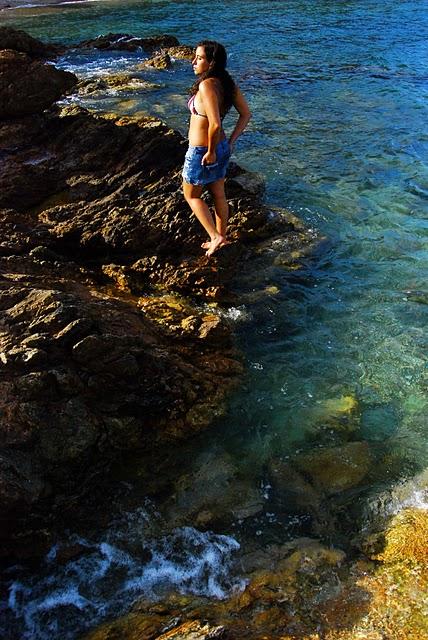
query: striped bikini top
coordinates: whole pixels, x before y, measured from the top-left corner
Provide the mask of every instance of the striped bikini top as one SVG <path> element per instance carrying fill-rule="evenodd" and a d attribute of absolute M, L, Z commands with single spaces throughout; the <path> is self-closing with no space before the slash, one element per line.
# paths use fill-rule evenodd
<path fill-rule="evenodd" d="M 197 111 L 194 103 L 195 99 L 195 95 L 192 95 L 188 101 L 188 107 L 192 115 L 195 115 L 206 118 L 208 117 L 204 114 L 201 114 Z"/>

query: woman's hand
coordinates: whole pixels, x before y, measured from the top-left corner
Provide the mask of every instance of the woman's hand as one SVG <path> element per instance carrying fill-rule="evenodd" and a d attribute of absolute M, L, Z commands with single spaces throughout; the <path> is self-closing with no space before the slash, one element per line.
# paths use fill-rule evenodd
<path fill-rule="evenodd" d="M 214 151 L 210 152 L 208 150 L 202 158 L 201 163 L 203 165 L 210 165 L 215 163 L 216 161 L 216 154 Z"/>

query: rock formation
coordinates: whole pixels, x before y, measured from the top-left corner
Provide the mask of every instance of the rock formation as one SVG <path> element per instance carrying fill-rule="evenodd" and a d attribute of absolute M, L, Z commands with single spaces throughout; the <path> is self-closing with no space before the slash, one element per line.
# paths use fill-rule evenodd
<path fill-rule="evenodd" d="M 30 114 L 39 113 L 49 106 L 77 83 L 77 78 L 72 74 L 35 60 L 26 54 L 9 49 L 0 50 L 0 84 L 1 88 L 0 105 L 0 119 L 15 117 Z"/>
<path fill-rule="evenodd" d="M 229 390 L 236 384 L 242 368 L 228 321 L 199 303 L 220 299 L 251 252 L 251 246 L 270 236 L 285 234 L 291 247 L 313 242 L 296 220 L 281 214 L 273 216 L 261 201 L 260 183 L 249 180 L 238 166 L 231 167 L 228 190 L 231 199 L 230 244 L 209 260 L 201 250 L 201 228 L 191 215 L 181 193 L 181 168 L 186 144 L 180 135 L 155 118 L 121 118 L 107 114 L 91 114 L 78 107 L 44 109 L 75 83 L 74 76 L 30 59 L 26 54 L 9 49 L 0 53 L 6 82 L 1 84 L 0 100 L 6 120 L 0 122 L 2 161 L 0 173 L 0 298 L 1 320 L 0 349 L 1 423 L 0 494 L 3 552 L 23 551 L 25 525 L 30 515 L 38 514 L 38 523 L 70 495 L 81 496 L 92 478 L 121 452 L 155 450 L 166 442 L 186 438 L 204 428 L 222 411 Z M 151 38 L 154 47 L 178 43 Z M 30 88 L 34 97 L 30 100 L 23 84 Z M 32 80 L 23 83 L 24 71 Z"/>

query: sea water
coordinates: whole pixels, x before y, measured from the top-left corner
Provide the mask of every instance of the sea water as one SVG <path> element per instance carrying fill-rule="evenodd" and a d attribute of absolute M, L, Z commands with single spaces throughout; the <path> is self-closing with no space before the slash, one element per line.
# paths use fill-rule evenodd
<path fill-rule="evenodd" d="M 352 534 L 352 521 L 377 508 L 376 497 L 397 484 L 418 476 L 427 466 L 427 321 L 428 99 L 428 17 L 424 0 L 347 1 L 311 0 L 228 2 L 209 0 L 99 2 L 2 11 L 0 22 L 24 29 L 45 40 L 70 44 L 108 32 L 127 33 L 142 37 L 170 32 L 189 45 L 207 37 L 222 41 L 229 51 L 229 67 L 248 99 L 254 117 L 237 146 L 235 159 L 247 169 L 261 173 L 266 183 L 266 203 L 288 209 L 327 238 L 317 253 L 292 274 L 279 265 L 262 268 L 242 279 L 236 306 L 224 311 L 235 324 L 248 367 L 243 383 L 231 400 L 228 411 L 211 432 L 195 442 L 195 461 L 212 449 L 231 456 L 242 473 L 257 482 L 268 507 L 249 524 L 236 524 L 236 539 L 255 534 L 262 540 L 306 532 L 307 520 L 275 510 L 264 471 L 273 458 L 285 460 L 301 452 L 309 453 L 335 439 L 318 422 L 319 413 L 348 399 L 357 406 L 358 426 L 351 439 L 368 443 L 378 472 L 371 472 L 369 484 L 351 494 L 343 530 L 330 538 L 335 543 Z M 187 124 L 185 92 L 192 80 L 189 62 L 177 61 L 169 72 L 147 71 L 145 78 L 152 88 L 126 94 L 115 92 L 81 99 L 83 106 L 125 113 L 150 112 L 185 133 Z M 49 637 L 65 637 L 60 602 L 48 599 L 58 592 L 58 576 L 52 578 L 51 592 L 44 576 L 25 576 L 12 582 L 13 600 L 8 607 L 23 623 L 18 601 L 33 602 L 31 591 L 36 589 L 40 609 L 51 604 Z M 57 64 L 85 78 L 128 69 L 145 55 L 141 53 L 69 51 Z M 183 558 L 182 567 L 167 579 L 160 569 L 159 580 L 163 586 L 186 589 L 177 576 L 189 576 L 190 591 L 220 596 L 236 586 L 214 573 L 217 560 L 204 572 L 206 583 L 200 582 L 197 566 L 202 561 L 195 551 L 194 580 Z M 87 626 L 83 590 L 77 572 L 67 584 L 74 594 L 73 633 Z M 103 598 L 106 615 L 130 604 L 120 579 L 112 582 L 118 587 Z M 223 549 L 226 566 L 237 542 L 230 538 L 199 540 L 199 547 Z M 427 499 L 416 485 L 404 503 L 426 508 Z M 87 557 L 98 566 L 107 552 L 98 539 Z M 154 577 L 146 573 L 134 595 L 158 588 Z M 118 563 L 129 579 L 134 578 L 133 554 Z M 184 547 L 199 532 L 190 529 L 181 533 Z M 162 560 L 169 562 L 165 541 Z M 36 631 L 44 638 L 43 624 Z M 216 588 L 206 586 L 211 577 Z"/>

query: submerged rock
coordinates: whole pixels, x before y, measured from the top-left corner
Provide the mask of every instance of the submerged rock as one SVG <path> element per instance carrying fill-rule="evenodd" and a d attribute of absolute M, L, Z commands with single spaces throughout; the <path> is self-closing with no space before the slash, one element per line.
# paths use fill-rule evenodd
<path fill-rule="evenodd" d="M 255 485 L 255 481 L 241 476 L 231 457 L 225 453 L 217 455 L 213 454 L 196 460 L 192 470 L 178 478 L 173 494 L 164 509 L 166 521 L 172 526 L 178 526 L 195 523 L 197 527 L 212 527 L 219 522 L 232 521 L 238 519 L 243 520 L 260 512 L 263 508 L 263 500 L 259 488 Z"/>
<path fill-rule="evenodd" d="M 368 444 L 364 442 L 352 442 L 340 447 L 336 447 L 316 449 L 307 454 L 300 455 L 295 460 L 297 467 L 310 476 L 314 484 L 320 487 L 328 494 L 333 494 L 347 490 L 359 484 L 369 472 L 372 461 Z"/>
<path fill-rule="evenodd" d="M 151 90 L 158 89 L 159 85 L 142 79 L 136 75 L 121 73 L 123 74 L 114 74 L 101 77 L 87 78 L 79 82 L 76 88 L 79 95 L 89 95 L 104 92 L 111 90 L 118 91 L 132 91 Z"/>

